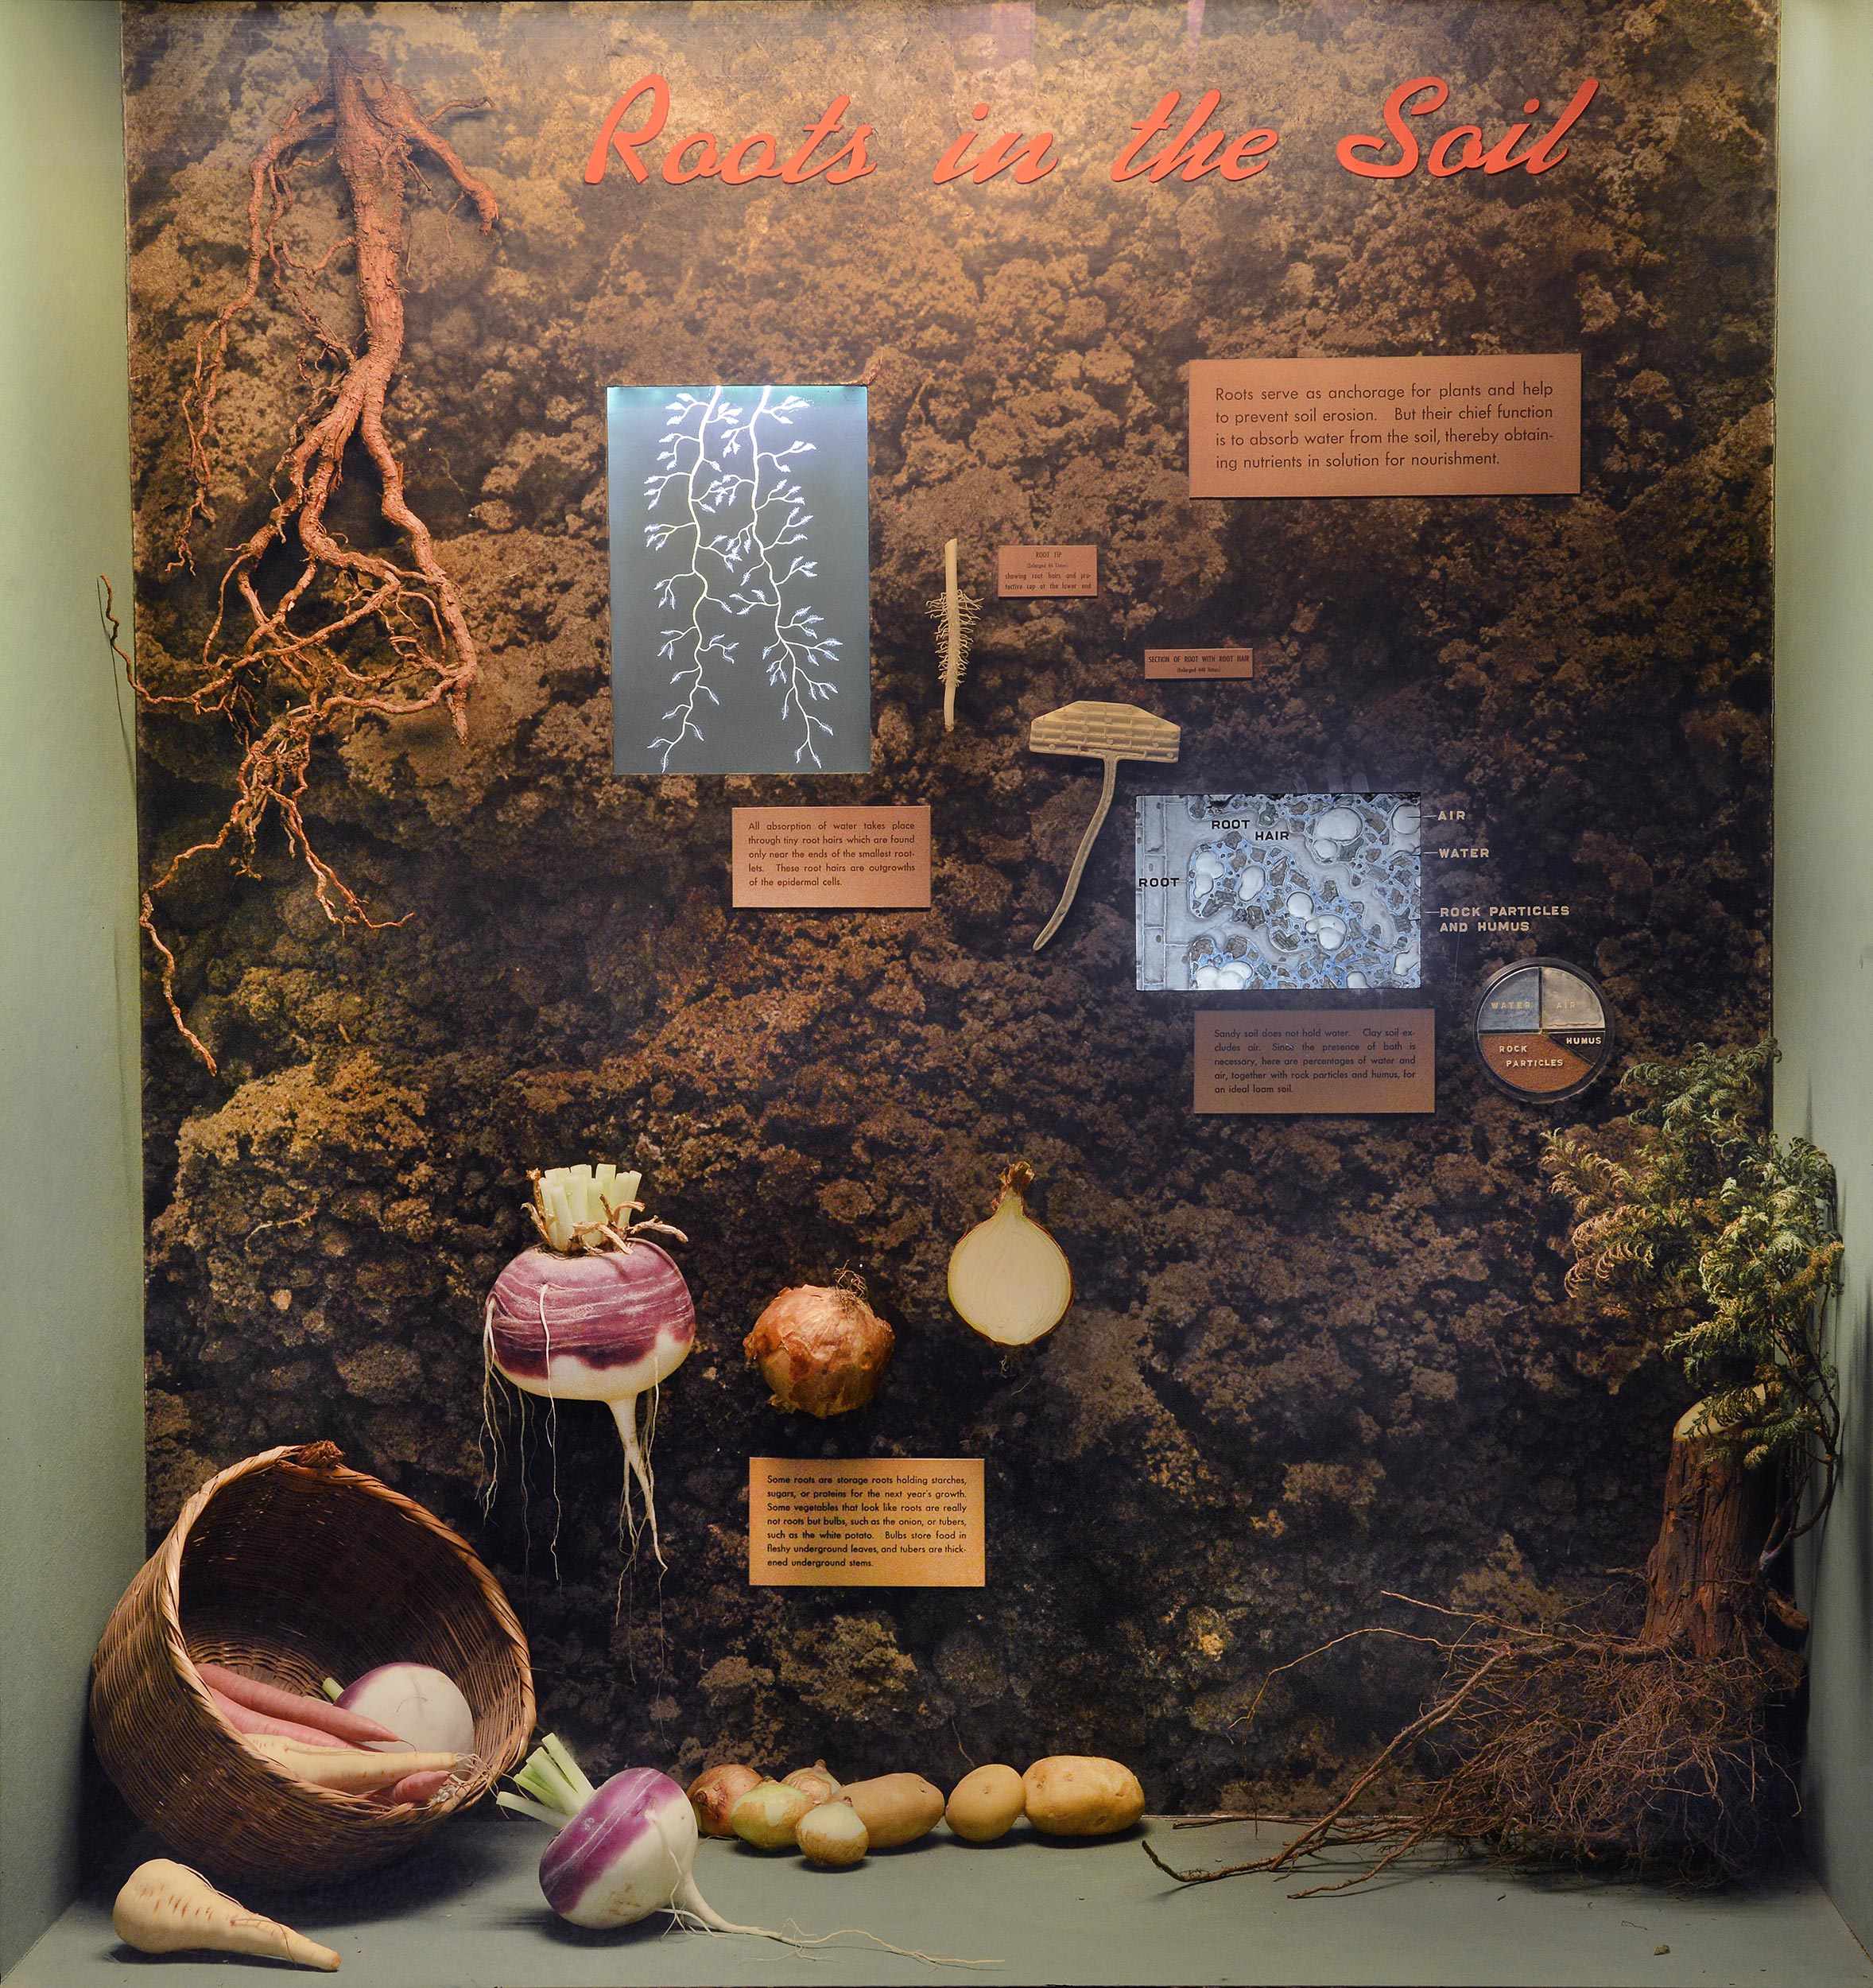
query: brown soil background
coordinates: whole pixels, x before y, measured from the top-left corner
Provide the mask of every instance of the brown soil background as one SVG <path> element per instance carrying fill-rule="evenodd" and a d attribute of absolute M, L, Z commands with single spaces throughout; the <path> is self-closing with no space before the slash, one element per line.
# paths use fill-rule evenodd
<path fill-rule="evenodd" d="M 1394 1659 L 1350 1660 L 1281 1697 L 1252 1735 L 1235 1725 L 1266 1667 L 1375 1613 L 1381 1588 L 1504 1603 L 1589 1590 L 1650 1540 L 1673 1402 L 1601 1329 L 1561 1306 L 1560 1219 L 1535 1171 L 1546 1114 L 1491 1090 L 1463 1036 L 1476 986 L 1498 960 L 1554 949 L 1593 965 L 1618 1004 L 1627 1057 L 1755 1036 L 1766 1024 L 1773 10 L 1742 0 L 1209 3 L 1193 53 L 1184 6 L 132 7 L 126 26 L 140 660 L 158 681 L 186 674 L 212 588 L 159 573 L 184 489 L 176 413 L 198 328 L 240 286 L 248 157 L 322 67 L 332 32 L 380 52 L 421 103 L 486 94 L 454 140 L 501 200 L 499 231 L 420 206 L 392 429 L 483 650 L 465 749 L 441 719 L 360 733 L 321 757 L 312 811 L 325 852 L 396 931 L 335 934 L 282 848 L 248 877 L 206 872 L 170 904 L 187 1013 L 223 1059 L 211 1080 L 153 1004 L 147 1032 L 150 1524 L 160 1529 L 209 1470 L 272 1442 L 324 1437 L 464 1530 L 523 1607 L 549 1724 L 604 1765 L 827 1758 L 844 1773 L 1090 1750 L 1135 1762 L 1158 1808 L 1305 1789 L 1398 1707 Z M 867 779 L 617 780 L 610 775 L 603 386 L 852 379 L 871 364 L 874 773 Z M 1426 860 L 1425 904 L 1555 901 L 1572 914 L 1517 934 L 1425 939 L 1441 1043 L 1434 1118 L 1266 1121 L 1192 1116 L 1191 1000 L 1133 990 L 1127 792 L 1421 788 L 1427 812 L 1462 807 L 1492 852 L 1476 870 Z M 1192 503 L 1185 493 L 1184 364 L 1204 355 L 1578 350 L 1584 355 L 1586 483 L 1580 498 Z M 525 1167 L 620 1153 L 643 1164 L 655 1209 L 686 1230 L 700 1345 L 664 1393 L 655 1458 L 669 1576 L 637 1579 L 615 1622 L 619 1452 L 608 1415 L 572 1405 L 482 1516 L 480 1304 L 522 1233 Z M 745 1580 L 748 1454 L 985 1456 L 991 1578 L 983 1591 L 750 1591 Z M 929 802 L 937 852 L 929 914 L 737 914 L 727 906 L 728 806 L 734 802 Z M 652 68 L 673 84 L 671 135 L 805 126 L 843 89 L 876 130 L 877 173 L 847 188 L 582 184 L 584 157 L 613 98 Z M 1333 165 L 1337 136 L 1372 130 L 1391 86 L 1428 72 L 1488 127 L 1602 79 L 1568 161 L 1548 177 L 1368 183 Z M 847 1265 L 862 1270 L 901 1349 L 875 1406 L 825 1427 L 777 1415 L 739 1349 L 766 1299 Z M 1050 1339 L 1007 1361 L 957 1322 L 943 1299 L 946 1254 L 1015 1154 L 1033 1161 L 1080 1298 Z M 1097 776 L 1024 751 L 1026 719 L 1075 697 L 1136 697 L 1185 726 L 1174 782 L 1134 770 L 1062 937 L 1033 955 Z M 952 533 L 983 596 L 999 542 L 1097 542 L 1106 591 L 1096 603 L 991 604 L 953 736 L 944 736 L 925 602 Z M 266 301 L 236 336 L 211 548 L 251 529 L 299 400 L 293 325 Z M 1229 130 L 1280 129 L 1271 169 L 1243 185 L 1111 185 L 1105 166 L 1161 90 L 1215 85 Z M 142 730 L 146 863 L 221 818 L 235 760 L 229 736 L 165 718 Z M 929 165 L 981 96 L 1008 127 L 1056 130 L 1065 164 L 1039 186 L 931 187 Z M 1143 685 L 1146 642 L 1254 643 L 1251 685 Z M 334 167 L 305 164 L 290 229 L 316 254 L 345 231 Z M 374 534 L 375 483 L 360 460 L 336 516 L 361 541 Z"/>

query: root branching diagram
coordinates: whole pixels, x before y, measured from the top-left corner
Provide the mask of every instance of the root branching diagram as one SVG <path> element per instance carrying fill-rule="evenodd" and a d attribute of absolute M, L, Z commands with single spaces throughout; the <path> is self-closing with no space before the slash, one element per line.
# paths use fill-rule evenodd
<path fill-rule="evenodd" d="M 793 747 L 793 763 L 804 771 L 818 769 L 832 728 L 814 709 L 836 695 L 840 639 L 824 634 L 825 622 L 806 584 L 820 577 L 817 562 L 805 553 L 812 518 L 801 474 L 816 445 L 783 433 L 809 402 L 782 388 L 763 387 L 752 404 L 723 389 L 678 394 L 666 404 L 666 425 L 653 472 L 645 478 L 646 543 L 652 553 L 669 552 L 672 563 L 653 583 L 659 606 L 680 618 L 661 631 L 658 658 L 670 666 L 669 682 L 678 695 L 649 747 L 664 771 L 686 740 L 704 743 L 704 724 L 750 647 L 778 704 L 774 721 Z"/>

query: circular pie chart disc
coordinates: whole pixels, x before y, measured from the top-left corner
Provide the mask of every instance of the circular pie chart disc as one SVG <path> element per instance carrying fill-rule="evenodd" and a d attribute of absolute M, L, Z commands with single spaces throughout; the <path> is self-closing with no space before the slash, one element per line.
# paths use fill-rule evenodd
<path fill-rule="evenodd" d="M 1513 1096 L 1538 1102 L 1561 1102 L 1587 1088 L 1601 1072 L 1612 1054 L 1611 1014 L 1603 991 L 1589 974 L 1562 961 L 1539 959 L 1514 963 L 1495 975 L 1485 987 L 1477 1004 L 1472 1033 L 1485 1072 L 1499 1087 Z"/>

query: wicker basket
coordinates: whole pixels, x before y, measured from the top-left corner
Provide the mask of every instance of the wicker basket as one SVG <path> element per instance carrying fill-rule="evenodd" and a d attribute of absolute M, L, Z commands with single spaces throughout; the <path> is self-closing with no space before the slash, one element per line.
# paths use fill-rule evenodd
<path fill-rule="evenodd" d="M 526 1640 L 496 1581 L 459 1536 L 410 1500 L 344 1464 L 336 1447 L 324 1443 L 266 1450 L 215 1475 L 193 1497 L 117 1606 L 93 1660 L 91 1716 L 102 1761 L 138 1815 L 184 1858 L 241 1885 L 287 1890 L 335 1881 L 387 1863 L 413 1850 L 447 1814 L 481 1796 L 522 1757 L 535 1719 Z M 456 1679 L 476 1713 L 474 1771 L 430 1803 L 387 1808 L 304 1782 L 248 1749 L 219 1714 L 194 1667 L 197 1660 L 250 1668 L 289 1687 L 316 1694 L 326 1675 L 348 1680 L 384 1662 L 429 1663 Z"/>

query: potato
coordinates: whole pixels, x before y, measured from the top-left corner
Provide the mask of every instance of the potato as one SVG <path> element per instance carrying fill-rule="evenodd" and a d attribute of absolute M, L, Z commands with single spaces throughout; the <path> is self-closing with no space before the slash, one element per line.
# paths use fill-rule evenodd
<path fill-rule="evenodd" d="M 831 1802 L 838 1797 L 841 1791 L 840 1784 L 826 1768 L 824 1762 L 821 1760 L 811 1767 L 795 1769 L 785 1777 L 785 1785 L 798 1788 L 807 1793 L 816 1805 Z"/>
<path fill-rule="evenodd" d="M 797 1822 L 814 1805 L 806 1792 L 766 1780 L 736 1800 L 730 1817 L 734 1835 L 762 1850 L 794 1848 Z"/>
<path fill-rule="evenodd" d="M 820 1804 L 801 1817 L 795 1830 L 797 1846 L 812 1863 L 831 1868 L 847 1868 L 862 1860 L 870 1846 L 869 1832 L 849 1802 L 843 1800 Z"/>
<path fill-rule="evenodd" d="M 871 1850 L 886 1850 L 909 1843 L 927 1834 L 944 1815 L 945 1805 L 942 1792 L 925 1779 L 913 1773 L 901 1773 L 843 1786 L 840 1798 L 849 1803 L 867 1827 Z"/>
<path fill-rule="evenodd" d="M 743 1765 L 724 1764 L 704 1770 L 690 1785 L 687 1792 L 696 1816 L 699 1830 L 703 1837 L 727 1839 L 734 1834 L 729 1819 L 737 1799 L 762 1784 L 765 1777 L 757 1770 Z"/>
<path fill-rule="evenodd" d="M 1031 1764 L 1022 1777 L 1027 1816 L 1034 1828 L 1045 1834 L 1067 1836 L 1096 1836 L 1119 1832 L 1137 1822 L 1145 1810 L 1145 1796 L 1138 1780 L 1129 1769 L 1109 1758 L 1068 1755 L 1049 1757 Z"/>
<path fill-rule="evenodd" d="M 987 1842 L 1003 1837 L 1025 1811 L 1026 1789 L 1021 1776 L 1009 1765 L 997 1764 L 977 1768 L 963 1778 L 952 1792 L 944 1814 L 949 1827 L 955 1835 L 970 1842 Z"/>

